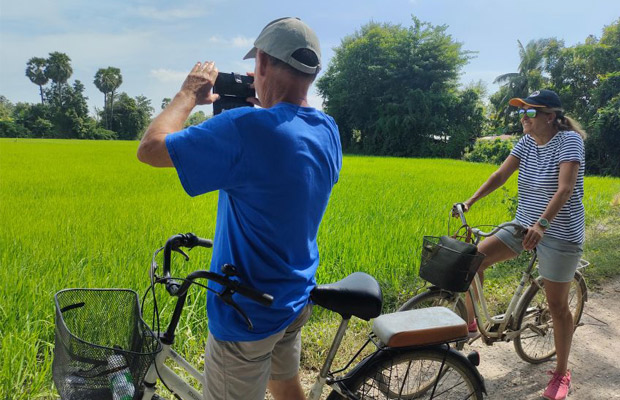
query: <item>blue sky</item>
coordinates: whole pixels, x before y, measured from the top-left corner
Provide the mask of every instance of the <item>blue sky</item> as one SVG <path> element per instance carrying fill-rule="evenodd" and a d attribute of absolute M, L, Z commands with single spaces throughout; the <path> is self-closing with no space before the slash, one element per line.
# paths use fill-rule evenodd
<path fill-rule="evenodd" d="M 468 50 L 478 52 L 462 72 L 461 82 L 465 84 L 481 80 L 487 84 L 489 95 L 498 89 L 492 82 L 497 75 L 516 70 L 519 61 L 517 39 L 524 44 L 533 39 L 555 37 L 565 40 L 567 46 L 582 42 L 591 34 L 600 37 L 603 27 L 612 23 L 620 16 L 618 0 L 555 0 L 523 2 L 512 2 L 485 0 L 354 0 L 310 1 L 276 0 L 271 1 L 193 0 L 162 1 L 158 0 L 113 0 L 97 1 L 75 0 L 0 0 L 0 93 L 13 101 L 39 102 L 38 88 L 27 79 L 24 73 L 27 60 L 34 56 L 46 57 L 52 51 L 64 52 L 71 57 L 74 73 L 70 80 L 80 79 L 85 85 L 91 113 L 103 104 L 103 94 L 98 91 L 92 82 L 98 68 L 110 66 L 120 67 L 124 81 L 120 89 L 131 96 L 146 95 L 158 112 L 163 97 L 173 97 L 187 73 L 196 61 L 213 60 L 221 72 L 244 72 L 253 70 L 253 62 L 241 60 L 266 22 L 282 16 L 298 16 L 308 23 L 318 34 L 323 50 L 323 65 L 327 65 L 342 38 L 354 32 L 370 20 L 411 26 L 411 14 L 435 25 L 448 25 L 448 32 Z M 321 107 L 321 98 L 311 92 L 310 105 Z M 210 106 L 203 110 L 210 114 Z"/>

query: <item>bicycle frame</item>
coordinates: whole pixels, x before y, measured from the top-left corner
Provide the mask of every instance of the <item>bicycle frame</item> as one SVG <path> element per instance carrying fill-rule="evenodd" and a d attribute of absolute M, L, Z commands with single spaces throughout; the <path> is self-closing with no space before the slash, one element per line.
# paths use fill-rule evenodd
<path fill-rule="evenodd" d="M 204 375 L 197 370 L 186 360 L 180 355 L 172 349 L 171 344 L 162 344 L 162 351 L 157 355 L 155 360 L 147 372 L 145 380 L 145 390 L 141 400 L 151 400 L 155 392 L 155 384 L 158 377 L 171 392 L 183 400 L 203 400 L 203 394 L 187 382 L 164 363 L 168 360 L 172 360 L 175 364 L 181 368 L 204 386 L 205 382 Z"/>
<path fill-rule="evenodd" d="M 172 349 L 172 344 L 162 344 L 162 349 L 149 369 L 146 375 L 145 382 L 145 389 L 141 400 L 151 400 L 155 392 L 155 384 L 158 378 L 162 381 L 169 390 L 183 400 L 194 400 L 203 399 L 202 393 L 192 386 L 165 364 L 167 360 L 171 360 L 179 367 L 199 382 L 203 387 L 206 383 L 203 375 L 179 354 Z M 319 400 L 325 384 L 333 387 L 337 391 L 341 390 L 337 384 L 333 385 L 327 382 L 330 369 L 339 348 L 346 333 L 350 319 L 343 319 L 332 342 L 331 346 L 322 368 L 315 382 L 308 395 L 308 400 Z"/>
<path fill-rule="evenodd" d="M 532 273 L 537 257 L 535 253 L 531 259 L 526 270 L 522 272 L 522 277 L 518 285 L 504 314 L 494 316 L 490 316 L 488 309 L 481 282 L 477 273 L 474 278 L 474 284 L 468 290 L 471 299 L 475 299 L 478 301 L 472 301 L 474 314 L 480 322 L 481 310 L 485 318 L 489 323 L 489 328 L 495 328 L 493 331 L 487 330 L 483 323 L 478 326 L 482 336 L 488 339 L 503 340 L 509 341 L 520 335 L 521 331 L 508 330 L 510 324 L 511 324 L 521 298 L 528 283 L 538 284 Z M 480 303 L 482 310 L 478 309 L 478 302 Z"/>
<path fill-rule="evenodd" d="M 484 339 L 489 342 L 502 340 L 509 341 L 519 336 L 527 327 L 523 327 L 518 330 L 513 330 L 510 325 L 516 317 L 515 313 L 518 309 L 525 290 L 528 283 L 541 286 L 539 282 L 540 278 L 535 278 L 532 272 L 536 264 L 537 256 L 535 252 L 529 262 L 527 269 L 522 273 L 522 277 L 512 298 L 504 314 L 494 316 L 490 316 L 482 285 L 479 278 L 478 274 L 475 275 L 473 283 L 468 290 L 471 299 L 476 299 L 476 301 L 472 301 L 474 314 L 480 323 L 480 317 L 482 314 L 489 323 L 486 327 L 484 324 L 479 324 L 479 330 Z M 590 263 L 582 259 L 577 270 L 587 267 Z M 481 310 L 477 307 L 480 302 Z M 474 291 L 474 284 L 476 289 Z"/>

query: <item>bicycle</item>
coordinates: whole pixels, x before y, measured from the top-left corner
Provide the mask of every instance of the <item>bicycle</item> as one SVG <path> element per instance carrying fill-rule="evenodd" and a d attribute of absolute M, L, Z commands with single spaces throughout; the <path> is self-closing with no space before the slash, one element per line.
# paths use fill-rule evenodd
<path fill-rule="evenodd" d="M 535 364 L 545 362 L 555 355 L 555 349 L 553 333 L 553 324 L 544 291 L 544 283 L 542 277 L 535 277 L 533 273 L 537 258 L 535 250 L 529 262 L 505 312 L 495 316 L 490 316 L 480 279 L 477 273 L 477 267 L 467 279 L 466 289 L 461 291 L 449 290 L 439 281 L 432 282 L 428 290 L 413 297 L 400 307 L 399 311 L 403 311 L 438 305 L 447 307 L 467 321 L 467 311 L 462 292 L 468 291 L 472 300 L 474 315 L 478 323 L 478 334 L 468 340 L 470 344 L 479 338 L 488 346 L 498 341 L 513 341 L 516 352 L 524 361 Z M 510 227 L 515 228 L 515 237 L 523 237 L 528 229 L 516 223 L 504 223 L 495 227 L 489 232 L 485 232 L 476 227 L 469 226 L 465 217 L 462 204 L 456 204 L 450 214 L 460 217 L 462 225 L 454 235 L 477 245 L 482 238 L 492 236 L 502 229 Z M 569 296 L 569 304 L 573 317 L 575 328 L 579 327 L 584 305 L 587 300 L 587 286 L 580 270 L 588 266 L 589 262 L 582 259 L 572 281 Z M 483 315 L 486 323 L 481 323 Z M 464 229 L 464 235 L 458 235 Z M 479 302 L 482 310 L 477 307 Z M 523 291 L 528 284 L 527 290 Z"/>
<path fill-rule="evenodd" d="M 441 307 L 380 315 L 382 306 L 382 292 L 376 280 L 368 274 L 356 272 L 337 282 L 318 286 L 312 290 L 311 299 L 317 305 L 340 315 L 342 320 L 315 383 L 309 393 L 308 400 L 319 400 L 325 385 L 331 386 L 330 400 L 347 399 L 481 399 L 486 392 L 483 379 L 477 370 L 479 358 L 475 351 L 466 357 L 449 345 L 467 339 L 467 327 L 465 321 L 447 308 Z M 131 373 L 130 386 L 131 398 L 145 400 L 162 400 L 157 384 L 158 380 L 177 398 L 184 400 L 202 399 L 198 386 L 205 384 L 202 374 L 173 349 L 175 334 L 190 286 L 194 284 L 208 288 L 195 280 L 204 278 L 217 281 L 224 289 L 217 295 L 243 315 L 249 328 L 252 321 L 234 301 L 233 294 L 237 293 L 269 306 L 273 300 L 272 296 L 243 285 L 237 277 L 235 268 L 230 265 L 224 266 L 222 275 L 202 270 L 192 272 L 179 283 L 180 278 L 172 278 L 170 272 L 172 251 L 180 252 L 189 261 L 182 248 L 211 247 L 213 242 L 188 234 L 173 235 L 163 247 L 154 253 L 150 271 L 151 284 L 147 292 L 154 291 L 155 285 L 164 284 L 169 295 L 177 297 L 171 319 L 165 332 L 151 332 L 142 320 L 140 309 L 135 304 L 129 307 L 138 312 L 142 336 L 148 343 L 139 345 L 137 349 L 111 346 L 112 340 L 105 340 L 103 345 L 89 342 L 92 338 L 79 338 L 70 330 L 76 328 L 84 335 L 88 335 L 83 323 L 72 324 L 71 314 L 83 309 L 95 313 L 83 296 L 65 303 L 63 293 L 72 293 L 73 289 L 67 289 L 56 294 L 57 320 L 56 345 L 54 361 L 54 383 L 64 399 L 110 399 L 111 391 L 108 377 L 122 370 Z M 367 320 L 374 318 L 373 329 L 366 342 L 344 367 L 336 371 L 331 371 L 332 364 L 345 335 L 351 316 Z M 96 339 L 103 340 L 102 336 L 115 335 L 104 329 L 109 323 L 102 320 L 105 316 L 113 318 L 115 313 L 107 309 L 98 319 Z M 169 368 L 168 363 L 173 363 L 199 383 L 196 387 Z M 125 365 L 108 365 L 105 360 L 120 353 L 127 361 Z M 158 267 L 155 257 L 164 249 L 163 276 L 156 275 Z M 377 348 L 358 363 L 353 363 L 370 343 Z M 154 302 L 154 325 L 159 326 L 159 312 Z M 74 341 L 88 348 L 77 354 Z M 134 362 L 140 354 L 142 363 Z M 89 289 L 104 292 L 106 289 Z M 116 294 L 120 289 L 111 289 Z"/>

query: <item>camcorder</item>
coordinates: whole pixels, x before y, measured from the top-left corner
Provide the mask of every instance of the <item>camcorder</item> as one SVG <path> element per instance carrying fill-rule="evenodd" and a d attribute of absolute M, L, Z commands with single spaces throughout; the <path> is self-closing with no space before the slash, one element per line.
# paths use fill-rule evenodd
<path fill-rule="evenodd" d="M 219 94 L 220 98 L 213 103 L 213 114 L 216 115 L 226 110 L 246 106 L 253 107 L 252 103 L 245 101 L 249 97 L 256 97 L 255 89 L 250 86 L 253 84 L 254 78 L 250 76 L 233 73 L 219 73 L 213 88 L 213 92 Z"/>

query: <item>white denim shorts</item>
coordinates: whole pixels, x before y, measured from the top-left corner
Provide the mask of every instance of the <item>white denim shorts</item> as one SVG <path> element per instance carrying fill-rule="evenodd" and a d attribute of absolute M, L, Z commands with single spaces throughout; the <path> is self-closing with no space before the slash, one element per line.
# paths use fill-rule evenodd
<path fill-rule="evenodd" d="M 557 282 L 571 282 L 578 267 L 583 251 L 583 245 L 559 239 L 545 235 L 536 247 L 536 251 L 538 258 L 538 266 L 539 274 L 544 278 L 550 281 Z M 514 236 L 515 230 L 512 226 L 498 232 L 495 236 L 503 243 L 518 255 L 523 251 L 522 238 L 518 238 Z M 512 223 L 518 223 L 515 219 Z"/>

